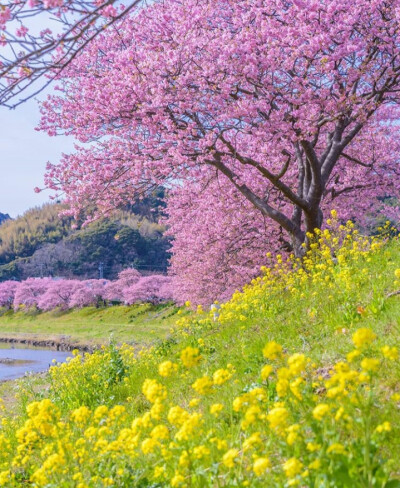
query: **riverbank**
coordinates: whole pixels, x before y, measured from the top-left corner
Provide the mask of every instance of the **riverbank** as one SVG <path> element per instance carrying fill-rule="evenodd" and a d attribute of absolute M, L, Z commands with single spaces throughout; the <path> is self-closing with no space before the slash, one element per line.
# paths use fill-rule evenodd
<path fill-rule="evenodd" d="M 2 336 L 0 336 L 0 344 L 5 345 L 11 345 L 11 347 L 20 346 L 24 346 L 28 348 L 41 348 L 50 349 L 56 351 L 73 351 L 75 348 L 81 352 L 92 352 L 100 346 L 96 344 L 88 344 L 67 340 L 63 336 L 57 337 L 53 337 L 43 336 L 39 334 L 31 335 L 33 334 L 13 334 Z"/>
<path fill-rule="evenodd" d="M 42 313 L 33 311 L 28 313 L 0 309 L 0 348 L 8 345 L 45 348 L 49 348 L 58 351 L 71 351 L 76 348 L 81 352 L 91 352 L 108 343 L 111 339 L 118 343 L 140 344 L 146 346 L 166 338 L 177 320 L 179 308 L 169 304 L 154 306 L 150 304 L 141 304 L 132 306 L 117 306 L 105 308 L 87 308 L 74 310 Z M 25 376 L 16 380 L 7 380 L 0 382 L 0 407 L 2 401 L 7 410 L 11 409 L 16 415 L 23 412 L 25 404 L 31 399 L 46 391 L 49 386 L 47 372 Z M 25 400 L 21 402 L 21 392 L 24 392 Z"/>
<path fill-rule="evenodd" d="M 178 308 L 170 304 L 157 305 L 145 304 L 139 304 L 132 306 L 118 306 L 103 308 L 96 308 L 92 307 L 62 312 L 63 311 L 41 313 L 36 311 L 27 313 L 20 311 L 4 310 L 0 311 L 0 343 L 15 344 L 23 344 L 30 347 L 44 347 L 62 351 L 77 349 L 83 352 L 90 352 L 109 342 L 111 338 L 118 343 L 140 344 L 148 345 L 165 338 L 176 321 Z"/>

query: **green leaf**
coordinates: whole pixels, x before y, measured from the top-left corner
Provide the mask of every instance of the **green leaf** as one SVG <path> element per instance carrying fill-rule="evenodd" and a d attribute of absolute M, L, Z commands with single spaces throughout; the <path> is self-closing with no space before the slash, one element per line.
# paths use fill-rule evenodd
<path fill-rule="evenodd" d="M 348 472 L 348 470 L 346 466 L 342 466 L 342 467 L 335 471 L 334 474 L 334 478 L 336 482 L 340 482 L 343 486 L 347 487 L 352 485 L 353 480 L 352 479 Z"/>
<path fill-rule="evenodd" d="M 386 483 L 384 488 L 400 488 L 400 480 L 398 479 L 394 479 L 392 480 L 391 480 Z"/>

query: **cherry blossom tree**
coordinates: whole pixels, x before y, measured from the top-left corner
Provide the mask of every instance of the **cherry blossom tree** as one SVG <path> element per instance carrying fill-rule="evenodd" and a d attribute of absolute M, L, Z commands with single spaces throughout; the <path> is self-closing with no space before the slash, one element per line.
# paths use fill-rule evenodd
<path fill-rule="evenodd" d="M 96 280 L 87 280 L 79 282 L 73 293 L 70 298 L 69 303 L 69 308 L 81 308 L 91 306 L 97 306 L 101 303 L 106 299 L 105 295 L 105 291 L 110 283 L 106 280 Z"/>
<path fill-rule="evenodd" d="M 260 264 L 265 264 L 266 252 L 278 252 L 281 248 L 284 235 L 279 229 L 270 225 L 267 219 L 260 214 L 248 201 L 241 198 L 239 194 L 231 189 L 228 182 L 221 180 L 217 185 L 215 181 L 209 185 L 206 199 L 201 185 L 195 183 L 190 192 L 177 190 L 170 196 L 169 203 L 168 232 L 173 238 L 173 251 L 169 272 L 173 277 L 174 297 L 179 303 L 183 303 L 189 298 L 195 304 L 207 305 L 214 299 L 224 300 L 260 273 Z"/>
<path fill-rule="evenodd" d="M 18 283 L 15 291 L 14 302 L 14 310 L 18 310 L 20 308 L 29 309 L 34 308 L 38 308 L 38 304 L 41 298 L 46 292 L 49 287 L 53 285 L 53 280 L 50 278 L 28 278 L 27 280 Z"/>
<path fill-rule="evenodd" d="M 0 284 L 0 307 L 6 307 L 10 309 L 12 308 L 12 306 L 14 299 L 15 293 L 18 283 L 18 282 L 10 280 L 11 281 L 5 281 L 1 283 Z"/>
<path fill-rule="evenodd" d="M 118 274 L 118 279 L 114 281 L 109 282 L 105 288 L 104 293 L 104 298 L 111 301 L 124 301 L 124 290 L 138 282 L 141 277 L 140 272 L 133 268 L 129 268 L 122 271 Z"/>
<path fill-rule="evenodd" d="M 147 302 L 155 304 L 172 300 L 173 292 L 172 294 L 171 278 L 163 275 L 142 276 L 139 281 L 124 289 L 124 301 L 129 305 L 139 302 Z"/>
<path fill-rule="evenodd" d="M 48 164 L 46 186 L 65 193 L 77 216 L 81 209 L 97 208 L 97 216 L 134 199 L 152 185 L 163 184 L 171 194 L 168 219 L 174 236 L 173 263 L 181 292 L 191 295 L 195 286 L 203 286 L 202 296 L 210 300 L 245 282 L 264 260 L 264 252 L 281 248 L 302 256 L 314 229 L 322 227 L 326 211 L 335 206 L 341 216 L 359 219 L 380 206 L 386 196 L 398 197 L 400 180 L 398 159 L 400 50 L 399 27 L 400 0 L 292 0 L 203 0 L 166 0 L 151 5 L 118 24 L 118 33 L 109 31 L 97 37 L 60 75 L 60 94 L 43 103 L 41 129 L 52 135 L 65 132 L 91 144 L 64 158 L 59 165 Z M 223 284 L 224 267 L 227 271 L 227 283 Z"/>
<path fill-rule="evenodd" d="M 70 302 L 71 298 L 81 283 L 77 280 L 72 280 L 62 279 L 60 280 L 52 280 L 45 291 L 40 297 L 37 304 L 38 308 L 44 311 L 48 311 L 56 309 L 67 310 L 70 306 Z"/>

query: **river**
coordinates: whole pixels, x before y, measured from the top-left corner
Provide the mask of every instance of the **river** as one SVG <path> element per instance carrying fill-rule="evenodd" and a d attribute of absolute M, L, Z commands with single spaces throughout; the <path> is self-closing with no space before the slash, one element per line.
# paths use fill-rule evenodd
<path fill-rule="evenodd" d="M 0 346 L 0 381 L 16 379 L 25 375 L 25 373 L 37 373 L 45 371 L 52 365 L 52 361 L 55 360 L 58 362 L 65 362 L 66 358 L 73 354 L 70 352 L 56 351 L 48 349 L 44 349 L 21 347 L 10 348 L 7 344 L 6 348 Z"/>

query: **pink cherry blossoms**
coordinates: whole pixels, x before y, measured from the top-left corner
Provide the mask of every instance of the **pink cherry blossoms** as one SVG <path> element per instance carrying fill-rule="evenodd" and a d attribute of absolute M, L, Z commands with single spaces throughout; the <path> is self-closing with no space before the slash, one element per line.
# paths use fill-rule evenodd
<path fill-rule="evenodd" d="M 11 309 L 14 301 L 15 293 L 16 289 L 18 285 L 18 282 L 14 281 L 5 281 L 0 283 L 0 307 L 5 307 Z"/>
<path fill-rule="evenodd" d="M 139 302 L 149 302 L 155 304 L 163 302 L 171 301 L 173 297 L 171 285 L 171 280 L 169 277 L 161 275 L 152 275 L 143 277 L 135 283 L 123 290 L 124 303 L 133 304 Z"/>
<path fill-rule="evenodd" d="M 19 283 L 15 290 L 14 300 L 13 303 L 14 309 L 22 308 L 27 309 L 38 308 L 39 301 L 40 301 L 43 295 L 45 295 L 48 289 L 51 285 L 53 280 L 49 278 L 29 278 L 24 281 Z"/>
<path fill-rule="evenodd" d="M 105 288 L 103 296 L 107 299 L 113 301 L 122 301 L 124 294 L 124 290 L 130 287 L 138 282 L 141 278 L 141 274 L 137 270 L 133 269 L 127 269 L 120 272 L 118 276 L 118 280 L 108 283 Z"/>
<path fill-rule="evenodd" d="M 107 31 L 91 43 L 59 77 L 59 92 L 43 104 L 40 128 L 50 134 L 69 133 L 82 142 L 98 141 L 64 157 L 60 164 L 48 164 L 45 186 L 64 193 L 75 212 L 89 204 L 100 214 L 131 201 L 149 187 L 160 184 L 169 189 L 168 224 L 174 240 L 171 273 L 178 298 L 205 303 L 228 295 L 256 275 L 267 251 L 290 250 L 300 257 L 308 243 L 307 233 L 323 226 L 326 212 L 335 207 L 342 218 L 362 222 L 366 213 L 385 211 L 385 197 L 399 197 L 399 129 L 400 47 L 399 26 L 400 0 L 304 0 L 298 3 L 281 0 L 168 0 L 156 2 L 119 22 L 117 31 Z"/>
<path fill-rule="evenodd" d="M 69 300 L 69 308 L 81 308 L 91 306 L 98 306 L 105 303 L 107 297 L 106 290 L 109 283 L 113 283 L 106 280 L 93 280 L 86 280 L 78 282 Z M 122 293 L 117 300 L 118 301 L 122 301 Z"/>
<path fill-rule="evenodd" d="M 171 278 L 160 275 L 141 276 L 135 269 L 128 269 L 121 272 L 118 279 L 112 282 L 104 279 L 79 281 L 75 280 L 44 278 L 30 278 L 22 282 L 8 281 L 0 283 L 0 307 L 17 310 L 29 310 L 33 309 L 42 311 L 59 310 L 66 310 L 74 308 L 81 308 L 91 306 L 103 306 L 112 302 L 131 304 L 142 302 L 147 303 L 160 303 L 172 300 Z"/>

